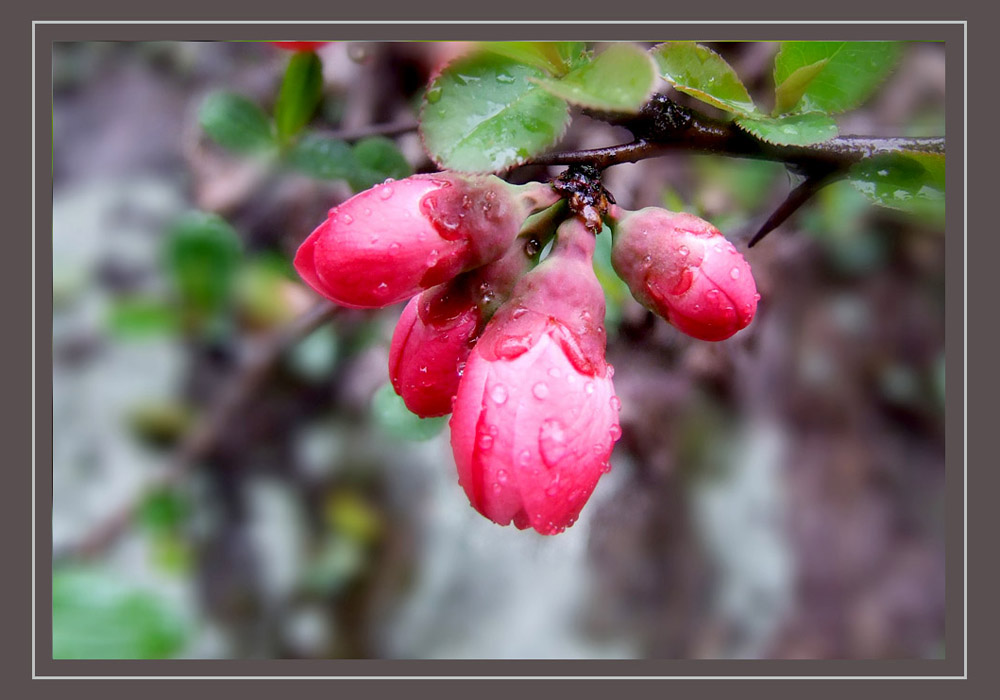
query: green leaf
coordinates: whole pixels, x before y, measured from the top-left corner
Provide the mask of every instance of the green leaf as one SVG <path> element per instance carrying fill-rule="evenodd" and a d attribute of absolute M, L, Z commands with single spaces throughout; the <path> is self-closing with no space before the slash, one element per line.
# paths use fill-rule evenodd
<path fill-rule="evenodd" d="M 229 298 L 235 273 L 241 256 L 242 244 L 237 232 L 225 221 L 216 215 L 199 212 L 191 212 L 177 221 L 168 233 L 165 246 L 165 260 L 168 271 L 183 303 L 196 312 L 210 312 L 219 309 Z"/>
<path fill-rule="evenodd" d="M 208 136 L 221 146 L 237 152 L 251 152 L 264 150 L 274 145 L 274 136 L 271 123 L 266 114 L 255 104 L 243 96 L 226 92 L 215 92 L 208 95 L 201 104 L 198 114 L 199 123 Z"/>
<path fill-rule="evenodd" d="M 574 62 L 579 59 L 586 47 L 580 42 L 502 42 L 483 42 L 479 45 L 486 51 L 545 71 L 557 76 L 563 75 L 574 66 Z"/>
<path fill-rule="evenodd" d="M 163 599 L 153 593 L 124 583 L 119 577 L 93 569 L 65 569 L 53 573 L 52 588 L 52 654 L 54 659 L 156 659 L 173 657 L 183 648 L 190 631 L 179 612 Z"/>
<path fill-rule="evenodd" d="M 402 398 L 398 396 L 390 383 L 386 383 L 375 393 L 372 403 L 373 416 L 377 424 L 389 435 L 398 439 L 420 441 L 429 439 L 437 435 L 441 431 L 448 420 L 446 416 L 423 419 L 408 410 Z"/>
<path fill-rule="evenodd" d="M 815 73 L 802 89 L 800 99 L 791 105 L 787 104 L 793 93 L 801 88 L 793 83 L 788 87 L 789 95 L 781 99 L 784 109 L 805 112 L 817 111 L 835 113 L 855 108 L 868 98 L 894 67 L 901 53 L 901 44 L 897 42 L 783 42 L 775 59 L 774 82 L 779 90 L 788 80 L 803 82 L 809 73 L 796 75 L 802 69 L 815 66 L 819 62 L 826 61 L 825 65 Z"/>
<path fill-rule="evenodd" d="M 664 43 L 652 49 L 652 55 L 663 77 L 672 83 L 677 90 L 725 111 L 742 115 L 756 115 L 758 111 L 745 87 L 732 67 L 720 56 L 709 48 L 692 42 L 677 41 Z"/>
<path fill-rule="evenodd" d="M 153 532 L 159 533 L 174 530 L 180 526 L 188 516 L 190 512 L 189 504 L 179 496 L 175 489 L 159 488 L 147 494 L 140 505 L 138 517 L 143 526 Z"/>
<path fill-rule="evenodd" d="M 110 332 L 118 338 L 141 338 L 168 335 L 177 331 L 180 321 L 175 307 L 158 298 L 131 296 L 114 300 L 108 310 L 107 325 Z"/>
<path fill-rule="evenodd" d="M 321 101 L 323 90 L 322 63 L 314 51 L 294 52 L 289 61 L 275 106 L 275 122 L 279 139 L 286 142 L 300 131 L 307 124 Z"/>
<path fill-rule="evenodd" d="M 829 62 L 829 59 L 823 59 L 812 64 L 798 68 L 794 71 L 782 82 L 776 85 L 774 115 L 784 114 L 792 111 L 793 107 L 799 102 L 809 85 Z"/>
<path fill-rule="evenodd" d="M 653 91 L 657 79 L 656 66 L 645 51 L 633 44 L 624 43 L 613 45 L 593 60 L 558 80 L 546 79 L 537 82 L 548 92 L 573 104 L 594 109 L 631 113 L 637 112 L 646 102 Z"/>
<path fill-rule="evenodd" d="M 352 151 L 354 167 L 348 176 L 348 180 L 355 192 L 366 190 L 390 178 L 401 179 L 410 176 L 414 171 L 394 142 L 388 138 L 377 136 L 364 139 L 355 144 Z"/>
<path fill-rule="evenodd" d="M 606 303 L 605 326 L 611 333 L 617 328 L 622 316 L 622 306 L 630 294 L 627 284 L 620 278 L 614 270 L 611 262 L 612 240 L 610 229 L 605 225 L 597 237 L 593 260 L 594 271 L 603 289 Z"/>
<path fill-rule="evenodd" d="M 936 224 L 943 224 L 945 208 L 945 155 L 906 152 L 898 154 L 888 154 L 866 159 L 854 165 L 850 171 L 850 182 L 877 205 L 913 213 L 929 218 Z"/>
<path fill-rule="evenodd" d="M 307 133 L 291 146 L 286 156 L 288 165 L 298 171 L 316 179 L 331 180 L 347 179 L 357 167 L 351 147 L 345 141 L 313 133 Z"/>
<path fill-rule="evenodd" d="M 547 77 L 541 70 L 491 53 L 482 53 L 462 58 L 448 65 L 432 82 L 425 94 L 421 115 L 421 132 L 427 152 L 439 166 L 456 170 L 478 172 L 501 171 L 542 152 L 560 138 L 569 122 L 569 109 L 566 102 L 550 94 L 532 81 Z"/>
<path fill-rule="evenodd" d="M 773 144 L 804 146 L 828 140 L 837 136 L 838 128 L 833 118 L 823 113 L 814 112 L 804 114 L 790 115 L 778 118 L 764 117 L 751 118 L 741 117 L 736 120 L 737 125 L 757 138 Z"/>

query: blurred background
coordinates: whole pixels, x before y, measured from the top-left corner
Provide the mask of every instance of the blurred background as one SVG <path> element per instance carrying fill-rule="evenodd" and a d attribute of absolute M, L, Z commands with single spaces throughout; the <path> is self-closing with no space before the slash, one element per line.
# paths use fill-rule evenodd
<path fill-rule="evenodd" d="M 412 129 L 423 88 L 437 66 L 467 47 L 448 43 L 332 43 L 321 48 L 323 95 L 310 134 L 344 137 L 350 173 L 328 172 L 306 160 L 283 162 L 247 155 L 213 130 L 209 105 L 221 89 L 270 115 L 291 53 L 267 43 L 57 43 L 54 47 L 53 412 L 53 654 L 66 658 L 940 658 L 945 651 L 944 225 L 875 208 L 846 182 L 832 185 L 748 253 L 744 244 L 793 186 L 781 165 L 681 154 L 609 169 L 604 182 L 623 207 L 660 206 L 697 213 L 714 223 L 747 255 L 763 298 L 752 326 L 721 344 L 691 340 L 638 306 L 609 269 L 609 235 L 602 234 L 596 266 L 608 297 L 609 360 L 615 365 L 623 433 L 606 474 L 574 527 L 554 538 L 497 526 L 474 512 L 457 481 L 445 419 L 421 421 L 405 411 L 387 383 L 388 344 L 402 305 L 379 311 L 325 310 L 290 268 L 295 249 L 335 204 L 381 179 L 434 170 Z M 843 134 L 944 136 L 944 44 L 913 44 L 874 99 L 838 120 Z M 769 94 L 775 43 L 715 44 L 756 96 Z M 588 148 L 623 142 L 627 132 L 578 115 L 559 148 Z M 535 167 L 513 171 L 510 180 L 547 179 L 560 170 Z"/>

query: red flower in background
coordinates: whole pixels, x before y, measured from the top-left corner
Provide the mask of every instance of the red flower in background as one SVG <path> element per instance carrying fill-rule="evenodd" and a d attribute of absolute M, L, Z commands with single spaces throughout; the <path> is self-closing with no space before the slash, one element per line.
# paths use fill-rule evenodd
<path fill-rule="evenodd" d="M 321 47 L 332 42 L 326 41 L 293 41 L 279 42 L 275 41 L 270 43 L 282 49 L 291 51 L 304 52 L 308 52 L 315 51 Z"/>

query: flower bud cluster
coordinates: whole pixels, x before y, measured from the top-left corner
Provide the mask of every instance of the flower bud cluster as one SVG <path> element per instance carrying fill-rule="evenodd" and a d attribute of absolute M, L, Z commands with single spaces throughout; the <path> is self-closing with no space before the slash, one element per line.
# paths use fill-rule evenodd
<path fill-rule="evenodd" d="M 474 508 L 494 522 L 554 535 L 573 524 L 608 466 L 613 445 L 621 436 L 612 367 L 606 362 L 605 300 L 593 267 L 595 222 L 564 213 L 560 194 L 549 184 L 511 185 L 495 177 L 441 172 L 381 184 L 338 205 L 300 247 L 294 262 L 299 274 L 314 290 L 345 307 L 380 308 L 408 299 L 391 341 L 389 379 L 410 410 L 423 418 L 450 414 L 451 441 L 460 483 Z M 630 213 L 612 204 L 606 213 L 614 236 L 612 264 L 638 300 L 684 332 L 707 341 L 727 338 L 751 322 L 759 297 L 747 262 L 717 230 L 699 218 L 652 208 Z M 552 252 L 538 263 L 540 245 L 555 235 Z"/>

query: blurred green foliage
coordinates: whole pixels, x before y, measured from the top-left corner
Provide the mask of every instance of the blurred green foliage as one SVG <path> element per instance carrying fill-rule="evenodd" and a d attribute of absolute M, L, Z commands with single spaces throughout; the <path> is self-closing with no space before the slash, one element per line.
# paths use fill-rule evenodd
<path fill-rule="evenodd" d="M 154 593 L 125 583 L 119 578 L 96 569 L 64 568 L 53 573 L 53 659 L 156 659 L 176 656 L 182 649 L 190 634 L 188 623 L 172 605 Z"/>

